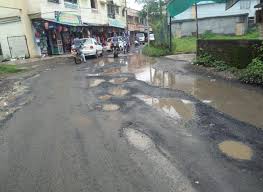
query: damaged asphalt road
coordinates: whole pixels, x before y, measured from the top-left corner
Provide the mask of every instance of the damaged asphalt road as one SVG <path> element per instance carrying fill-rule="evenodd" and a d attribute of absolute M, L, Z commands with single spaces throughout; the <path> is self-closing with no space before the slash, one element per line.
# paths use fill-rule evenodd
<path fill-rule="evenodd" d="M 185 92 L 151 85 L 143 81 L 145 65 L 155 62 L 138 54 L 130 54 L 128 58 L 124 57 L 117 59 L 106 57 L 98 60 L 94 59 L 88 60 L 88 63 L 76 66 L 71 60 L 64 60 L 64 64 L 57 65 L 55 70 L 49 70 L 29 82 L 30 93 L 24 94 L 24 98 L 31 97 L 30 103 L 26 104 L 0 127 L 0 191 L 17 191 L 21 192 L 50 191 L 58 192 L 93 191 L 158 192 L 163 191 L 188 192 L 261 192 L 263 187 L 263 133 L 262 129 L 236 119 L 214 108 Z"/>

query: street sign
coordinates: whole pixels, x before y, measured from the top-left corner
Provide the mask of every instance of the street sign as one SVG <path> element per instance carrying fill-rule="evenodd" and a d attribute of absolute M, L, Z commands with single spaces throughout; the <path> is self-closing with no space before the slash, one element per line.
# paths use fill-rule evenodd
<path fill-rule="evenodd" d="M 239 0 L 226 0 L 226 10 L 230 9 L 231 7 L 235 5 L 238 1 L 241 1 Z"/>

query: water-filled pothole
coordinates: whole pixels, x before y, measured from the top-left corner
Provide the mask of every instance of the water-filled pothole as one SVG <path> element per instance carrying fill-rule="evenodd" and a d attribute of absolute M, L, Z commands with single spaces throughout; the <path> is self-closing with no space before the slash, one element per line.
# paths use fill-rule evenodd
<path fill-rule="evenodd" d="M 220 150 L 226 155 L 232 158 L 242 160 L 251 160 L 251 159 L 253 155 L 253 150 L 248 146 L 243 143 L 236 141 L 228 140 L 223 142 L 218 145 Z"/>
<path fill-rule="evenodd" d="M 102 79 L 90 79 L 88 82 L 88 87 L 96 87 L 102 83 L 106 81 Z"/>
<path fill-rule="evenodd" d="M 108 95 L 104 95 L 97 97 L 101 100 L 108 100 L 113 96 L 106 94 Z"/>
<path fill-rule="evenodd" d="M 116 111 L 120 109 L 119 105 L 113 104 L 104 104 L 102 107 L 103 110 L 106 111 Z"/>
<path fill-rule="evenodd" d="M 195 108 L 194 103 L 188 100 L 181 100 L 174 98 L 156 98 L 146 95 L 136 95 L 137 99 L 138 98 L 147 104 L 157 109 L 176 120 L 192 120 L 195 112 Z"/>
<path fill-rule="evenodd" d="M 122 87 L 117 87 L 112 89 L 108 92 L 111 94 L 115 96 L 124 96 L 129 93 L 129 90 L 121 88 Z"/>
<path fill-rule="evenodd" d="M 120 84 L 128 80 L 128 78 L 123 78 L 125 77 L 121 78 L 115 78 L 110 80 L 109 82 L 115 84 Z"/>

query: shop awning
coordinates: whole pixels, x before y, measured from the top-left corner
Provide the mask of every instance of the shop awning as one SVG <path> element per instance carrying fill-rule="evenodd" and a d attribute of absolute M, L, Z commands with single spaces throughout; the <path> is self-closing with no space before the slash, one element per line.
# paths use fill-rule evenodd
<path fill-rule="evenodd" d="M 204 1 L 208 1 L 206 0 L 171 0 L 168 4 L 167 6 L 167 10 L 170 15 L 171 16 L 175 16 L 183 12 L 193 5 L 193 4 L 198 3 Z M 225 0 L 210 0 L 217 3 L 224 3 L 227 1 Z"/>

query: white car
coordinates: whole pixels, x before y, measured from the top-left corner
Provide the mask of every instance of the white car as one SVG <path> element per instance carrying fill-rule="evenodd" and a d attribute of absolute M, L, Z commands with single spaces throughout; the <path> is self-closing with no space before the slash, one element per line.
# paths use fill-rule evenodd
<path fill-rule="evenodd" d="M 111 47 L 112 49 L 112 37 L 107 39 L 107 43 L 105 47 L 103 48 L 107 51 L 112 51 Z M 120 36 L 118 36 L 118 41 L 120 49 L 123 50 L 124 45 L 124 41 L 122 37 Z"/>
<path fill-rule="evenodd" d="M 96 39 L 92 38 L 85 38 L 81 39 L 83 42 L 83 48 L 82 50 L 85 56 L 97 56 L 97 58 L 100 54 L 102 57 L 103 53 L 103 49 L 102 45 L 97 42 Z"/>
<path fill-rule="evenodd" d="M 154 41 L 155 39 L 155 37 L 153 33 L 150 33 L 149 35 L 149 39 L 150 41 Z"/>

